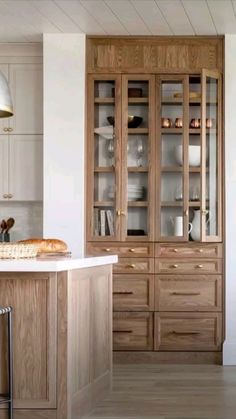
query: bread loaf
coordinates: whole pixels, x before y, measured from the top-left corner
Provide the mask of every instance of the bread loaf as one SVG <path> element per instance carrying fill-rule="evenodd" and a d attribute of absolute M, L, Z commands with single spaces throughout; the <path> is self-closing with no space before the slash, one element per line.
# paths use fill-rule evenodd
<path fill-rule="evenodd" d="M 39 253 L 66 252 L 68 249 L 67 245 L 64 241 L 57 239 L 47 239 L 31 238 L 33 239 L 29 239 L 18 241 L 18 243 L 29 244 L 35 244 L 39 246 L 38 254 Z"/>

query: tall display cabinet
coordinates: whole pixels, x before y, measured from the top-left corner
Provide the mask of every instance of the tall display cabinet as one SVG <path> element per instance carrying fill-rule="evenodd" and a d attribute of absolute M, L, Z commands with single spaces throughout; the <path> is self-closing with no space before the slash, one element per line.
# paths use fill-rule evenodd
<path fill-rule="evenodd" d="M 223 141 L 222 116 L 222 38 L 137 38 L 95 38 L 88 38 L 87 49 L 87 213 L 87 254 L 92 255 L 115 253 L 119 255 L 119 262 L 114 267 L 113 290 L 113 337 L 114 361 L 121 362 L 196 362 L 221 363 L 221 353 L 224 336 L 223 233 L 223 207 L 222 166 Z"/>

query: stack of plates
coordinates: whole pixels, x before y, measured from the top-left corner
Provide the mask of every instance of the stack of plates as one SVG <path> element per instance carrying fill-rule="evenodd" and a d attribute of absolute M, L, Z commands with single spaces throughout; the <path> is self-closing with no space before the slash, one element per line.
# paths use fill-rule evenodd
<path fill-rule="evenodd" d="M 143 187 L 142 187 L 135 185 L 128 185 L 128 200 L 131 201 L 139 200 L 143 198 Z"/>

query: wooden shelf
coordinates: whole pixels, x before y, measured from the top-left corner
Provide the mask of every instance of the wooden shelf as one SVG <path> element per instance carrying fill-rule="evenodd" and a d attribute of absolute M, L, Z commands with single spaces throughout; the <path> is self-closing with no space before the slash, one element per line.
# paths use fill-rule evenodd
<path fill-rule="evenodd" d="M 94 203 L 94 207 L 114 207 L 115 203 L 115 201 L 95 201 Z"/>
<path fill-rule="evenodd" d="M 97 104 L 114 104 L 115 102 L 115 98 L 108 97 L 100 98 L 98 97 L 94 99 L 94 103 Z"/>
<path fill-rule="evenodd" d="M 139 97 L 135 98 L 135 97 L 133 98 L 128 98 L 128 104 L 148 104 L 149 102 L 149 98 L 147 97 Z"/>
<path fill-rule="evenodd" d="M 114 172 L 114 168 L 115 169 L 113 166 L 108 166 L 110 167 L 95 167 L 94 170 L 95 173 L 110 173 Z"/>
<path fill-rule="evenodd" d="M 164 134 L 183 134 L 183 128 L 161 128 L 161 133 Z"/>
<path fill-rule="evenodd" d="M 161 204 L 162 207 L 183 207 L 183 201 L 163 201 Z M 188 203 L 188 207 L 195 207 L 199 208 L 201 206 L 201 202 L 199 201 L 189 201 Z"/>
<path fill-rule="evenodd" d="M 184 170 L 183 166 L 163 166 L 161 169 L 162 172 L 171 173 L 179 172 L 183 172 Z M 189 172 L 192 173 L 200 173 L 201 171 L 201 167 L 189 167 Z"/>
<path fill-rule="evenodd" d="M 148 167 L 129 167 L 127 168 L 128 172 L 135 173 L 143 173 L 143 172 L 145 173 L 149 171 Z"/>
<path fill-rule="evenodd" d="M 146 201 L 128 201 L 128 207 L 146 207 L 148 206 L 148 202 Z"/>
<path fill-rule="evenodd" d="M 201 128 L 189 128 L 189 134 L 195 134 L 200 135 L 201 133 Z M 212 133 L 212 134 L 216 134 L 216 129 L 214 128 L 210 128 L 212 129 L 206 129 L 206 134 L 208 134 L 208 135 Z"/>
<path fill-rule="evenodd" d="M 149 129 L 147 128 L 128 128 L 128 132 L 129 136 L 131 134 L 147 134 L 149 133 Z"/>

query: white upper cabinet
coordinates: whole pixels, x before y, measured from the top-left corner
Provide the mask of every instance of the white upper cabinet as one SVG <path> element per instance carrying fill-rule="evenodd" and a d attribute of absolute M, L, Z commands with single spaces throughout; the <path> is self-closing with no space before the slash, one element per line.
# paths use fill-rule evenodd
<path fill-rule="evenodd" d="M 8 135 L 0 135 L 0 200 L 5 200 L 7 199 L 8 189 L 8 147 L 9 143 L 8 139 Z"/>
<path fill-rule="evenodd" d="M 13 201 L 21 200 L 24 201 L 37 201 L 43 199 L 43 140 L 41 135 L 11 135 L 9 145 L 9 198 Z"/>
<path fill-rule="evenodd" d="M 29 64 L 9 64 L 9 81 L 13 102 L 14 112 L 14 116 L 9 119 L 9 124 L 10 134 L 43 134 L 43 71 L 42 64 L 34 63 Z"/>

